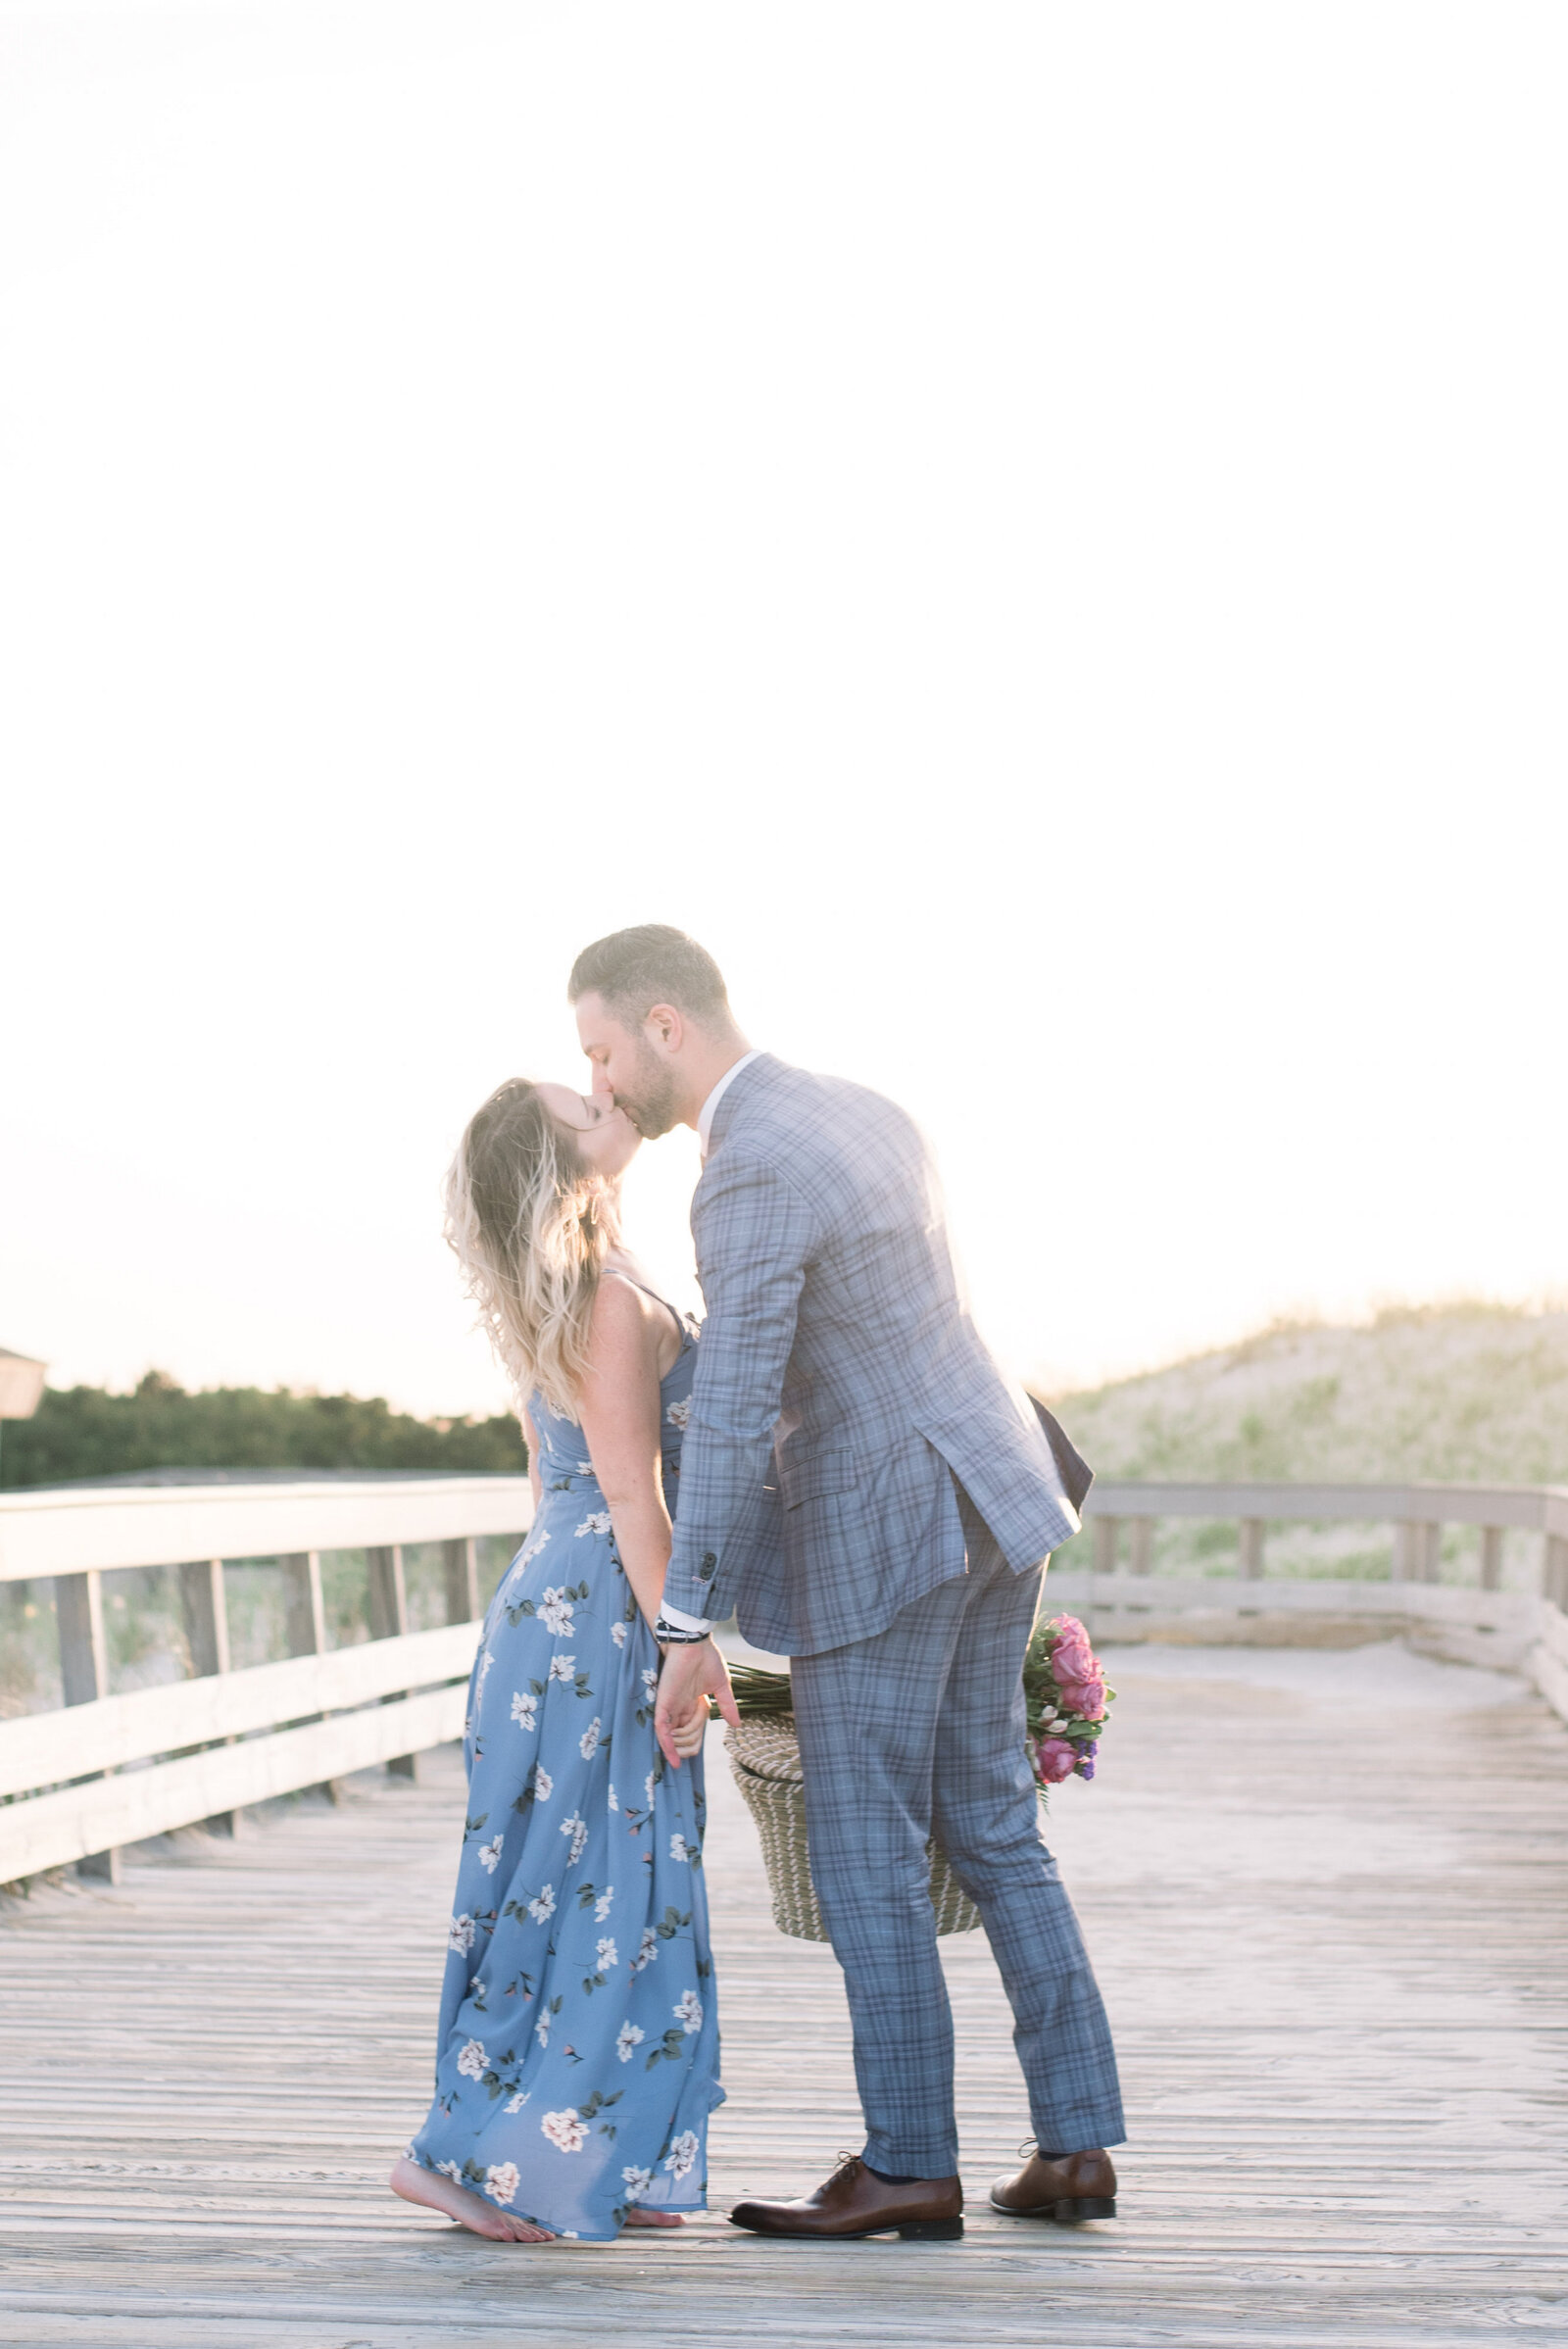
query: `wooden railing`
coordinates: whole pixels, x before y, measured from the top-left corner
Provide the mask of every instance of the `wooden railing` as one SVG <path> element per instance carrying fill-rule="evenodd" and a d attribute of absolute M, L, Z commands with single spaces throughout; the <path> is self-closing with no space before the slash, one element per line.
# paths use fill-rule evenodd
<path fill-rule="evenodd" d="M 119 1846 L 200 1820 L 230 1824 L 244 1807 L 379 1763 L 412 1771 L 412 1755 L 460 1735 L 482 1600 L 476 1546 L 485 1536 L 521 1534 L 532 1516 L 526 1479 L 492 1478 L 86 1491 L 0 1495 L 0 1583 L 54 1581 L 63 1708 L 0 1722 L 0 1884 L 74 1862 L 113 1877 Z M 118 1569 L 174 1564 L 193 1678 L 111 1694 L 102 1577 Z M 223 1560 L 276 1559 L 284 1582 L 286 1658 L 231 1672 Z M 366 1552 L 368 1640 L 328 1647 L 321 1555 L 346 1548 Z M 405 1547 L 440 1542 L 446 1625 L 410 1633 L 404 1568 Z"/>
<path fill-rule="evenodd" d="M 0 1884 L 73 1862 L 112 1875 L 119 1846 L 196 1821 L 230 1821 L 246 1806 L 383 1762 L 396 1770 L 416 1753 L 459 1736 L 482 1603 L 475 1545 L 483 1536 L 521 1533 L 532 1512 L 525 1479 L 485 1478 L 260 1487 L 117 1489 L 0 1496 L 0 1583 L 54 1578 L 64 1707 L 0 1722 Z M 1526 1673 L 1568 1720 L 1568 1490 L 1422 1485 L 1154 1484 L 1106 1481 L 1095 1486 L 1087 1508 L 1092 1564 L 1067 1551 L 1052 1569 L 1048 1603 L 1088 1616 L 1099 1638 L 1201 1637 L 1254 1618 L 1344 1617 L 1364 1625 L 1419 1625 L 1438 1642 L 1456 1637 L 1468 1658 Z M 102 1577 L 116 1569 L 176 1562 L 193 1678 L 110 1694 Z M 1276 1525 L 1381 1521 L 1394 1528 L 1388 1578 L 1265 1574 L 1267 1532 Z M 230 1671 L 222 1561 L 276 1557 L 286 1587 L 286 1658 Z M 1236 1573 L 1154 1573 L 1153 1530 L 1161 1519 L 1233 1520 L 1239 1527 Z M 327 1647 L 321 1553 L 351 1548 L 368 1553 L 368 1640 Z M 441 1542 L 447 1623 L 411 1634 L 402 1556 L 407 1545 Z M 1442 1530 L 1453 1524 L 1480 1528 L 1473 1581 L 1438 1582 Z M 1513 1531 L 1540 1542 L 1528 1589 L 1502 1589 L 1503 1538 Z"/>
<path fill-rule="evenodd" d="M 1422 1484 L 1164 1483 L 1106 1480 L 1093 1487 L 1084 1513 L 1093 1565 L 1079 1564 L 1071 1549 L 1057 1558 L 1047 1587 L 1050 1604 L 1094 1618 L 1098 1638 L 1141 1637 L 1171 1628 L 1190 1638 L 1210 1626 L 1245 1617 L 1334 1617 L 1424 1627 L 1437 1646 L 1526 1675 L 1568 1720 L 1568 1488 Z M 1347 1523 L 1389 1524 L 1392 1534 L 1388 1576 L 1265 1575 L 1268 1531 L 1291 1523 L 1321 1526 Z M 1154 1573 L 1154 1528 L 1164 1519 L 1231 1520 L 1238 1526 L 1236 1573 Z M 1473 1580 L 1439 1582 L 1444 1531 L 1452 1525 L 1479 1528 Z M 1503 1542 L 1509 1533 L 1534 1537 L 1529 1589 L 1502 1589 Z M 1124 1569 L 1120 1555 L 1124 1527 L 1128 1556 Z"/>
<path fill-rule="evenodd" d="M 1443 1531 L 1448 1524 L 1480 1527 L 1479 1587 L 1493 1590 L 1499 1587 L 1503 1535 L 1514 1529 L 1541 1535 L 1541 1594 L 1568 1607 L 1568 1490 L 1546 1487 L 1492 1487 L 1433 1484 L 1161 1483 L 1102 1481 L 1092 1488 L 1085 1513 L 1093 1522 L 1096 1570 L 1107 1572 L 1115 1559 L 1121 1523 L 1128 1522 L 1133 1574 L 1150 1571 L 1153 1523 L 1162 1518 L 1233 1519 L 1240 1525 L 1240 1572 L 1249 1579 L 1263 1575 L 1265 1528 L 1272 1522 L 1388 1522 L 1394 1529 L 1393 1581 L 1436 1583 Z"/>

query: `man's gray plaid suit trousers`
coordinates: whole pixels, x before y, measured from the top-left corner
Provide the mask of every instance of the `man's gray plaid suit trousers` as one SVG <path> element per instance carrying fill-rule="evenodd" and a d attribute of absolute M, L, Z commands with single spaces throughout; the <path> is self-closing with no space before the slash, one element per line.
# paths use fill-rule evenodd
<path fill-rule="evenodd" d="M 970 1505 L 963 1505 L 970 1570 L 912 1603 L 884 1631 L 861 1642 L 793 1662 L 792 1679 L 806 1779 L 811 1875 L 848 1991 L 869 2165 L 887 2174 L 937 2178 L 957 2172 L 953 2028 L 931 1907 L 926 1843 L 933 1833 L 980 1913 L 1014 2015 L 1014 2044 L 1027 2083 L 1033 2132 L 1051 2155 L 1120 2143 L 1124 2130 L 1115 2057 L 1103 2007 L 1056 1863 L 1041 1843 L 1037 1792 L 1025 1756 L 1021 1665 L 1041 1586 L 1039 1573 L 1013 1574 Z"/>

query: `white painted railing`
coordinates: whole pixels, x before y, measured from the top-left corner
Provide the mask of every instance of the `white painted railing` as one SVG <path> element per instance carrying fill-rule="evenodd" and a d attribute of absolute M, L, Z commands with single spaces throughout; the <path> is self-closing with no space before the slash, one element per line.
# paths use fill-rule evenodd
<path fill-rule="evenodd" d="M 1050 1605 L 1093 1619 L 1097 1638 L 1144 1638 L 1172 1633 L 1189 1639 L 1239 1631 L 1242 1618 L 1274 1618 L 1274 1636 L 1289 1636 L 1290 1620 L 1337 1618 L 1346 1626 L 1419 1626 L 1439 1649 L 1527 1675 L 1566 1720 L 1568 1709 L 1568 1488 L 1425 1484 L 1163 1483 L 1102 1480 L 1092 1489 L 1085 1510 L 1093 1547 L 1093 1567 L 1057 1564 L 1047 1585 Z M 1268 1528 L 1293 1523 L 1389 1523 L 1393 1532 L 1390 1579 L 1264 1575 Z M 1167 1517 L 1236 1522 L 1239 1528 L 1238 1573 L 1197 1576 L 1152 1573 L 1154 1526 Z M 1475 1583 L 1439 1583 L 1443 1532 L 1449 1525 L 1475 1526 L 1481 1532 Z M 1501 1589 L 1504 1535 L 1522 1531 L 1540 1537 L 1534 1590 Z M 1123 1523 L 1130 1556 L 1124 1570 L 1119 1555 Z"/>
<path fill-rule="evenodd" d="M 532 1516 L 527 1479 L 486 1477 L 270 1486 L 111 1488 L 0 1496 L 0 1583 L 54 1578 L 64 1709 L 0 1722 L 0 1884 L 74 1862 L 112 1877 L 119 1846 L 200 1820 L 232 1821 L 243 1807 L 381 1762 L 411 1772 L 414 1754 L 460 1735 L 481 1606 L 476 1542 L 487 1535 L 520 1533 Z M 111 1695 L 101 1577 L 119 1568 L 176 1564 L 194 1679 Z M 286 1660 L 231 1672 L 222 1561 L 276 1556 L 285 1587 Z M 321 1553 L 353 1548 L 367 1552 L 369 1641 L 328 1649 L 321 1579 Z M 441 1543 L 447 1625 L 410 1634 L 403 1549 Z"/>
<path fill-rule="evenodd" d="M 353 1485 L 120 1489 L 0 1496 L 0 1582 L 55 1578 L 65 1709 L 0 1723 L 0 1884 L 74 1861 L 110 1874 L 118 1846 L 381 1763 L 410 1767 L 409 1756 L 460 1735 L 481 1602 L 474 1543 L 481 1536 L 521 1531 L 532 1515 L 525 1479 L 471 1478 Z M 1091 1619 L 1097 1638 L 1234 1636 L 1250 1617 L 1250 1635 L 1290 1637 L 1292 1619 L 1343 1619 L 1354 1628 L 1419 1626 L 1438 1645 L 1528 1675 L 1568 1720 L 1568 1490 L 1420 1485 L 1156 1484 L 1104 1481 L 1088 1500 L 1094 1564 L 1054 1567 L 1047 1600 Z M 105 1571 L 176 1562 L 195 1677 L 175 1685 L 109 1694 L 102 1586 Z M 1271 1524 L 1380 1521 L 1394 1526 L 1392 1580 L 1264 1575 L 1265 1541 Z M 230 1672 L 222 1560 L 278 1556 L 286 1585 L 288 1659 Z M 1229 1575 L 1152 1574 L 1152 1534 L 1161 1517 L 1238 1521 L 1240 1572 Z M 364 1547 L 368 1557 L 368 1643 L 327 1648 L 319 1566 L 322 1551 Z M 403 1570 L 404 1546 L 442 1542 L 448 1624 L 410 1634 Z M 1441 1529 L 1452 1523 L 1483 1530 L 1475 1583 L 1439 1583 Z M 1522 1530 L 1541 1537 L 1539 1589 L 1500 1589 L 1503 1533 Z M 1124 1569 L 1117 1553 L 1124 1521 L 1131 1557 Z"/>
<path fill-rule="evenodd" d="M 1415 1484 L 1367 1484 L 1123 1482 L 1105 1479 L 1091 1490 L 1085 1513 L 1093 1521 L 1096 1566 L 1104 1571 L 1115 1559 L 1120 1522 L 1128 1520 L 1134 1573 L 1149 1571 L 1152 1524 L 1169 1516 L 1240 1522 L 1242 1573 L 1245 1578 L 1262 1575 L 1264 1531 L 1269 1522 L 1389 1522 L 1395 1530 L 1394 1581 L 1436 1581 L 1442 1532 L 1449 1524 L 1481 1528 L 1481 1587 L 1494 1590 L 1499 1582 L 1503 1535 L 1510 1530 L 1534 1531 L 1542 1536 L 1542 1594 L 1563 1605 L 1568 1602 L 1568 1488 Z"/>

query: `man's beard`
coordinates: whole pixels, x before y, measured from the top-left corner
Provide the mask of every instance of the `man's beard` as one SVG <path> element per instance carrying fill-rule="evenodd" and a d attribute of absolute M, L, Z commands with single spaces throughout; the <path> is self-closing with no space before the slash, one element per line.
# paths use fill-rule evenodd
<path fill-rule="evenodd" d="M 668 1133 L 678 1120 L 675 1080 L 673 1074 L 644 1043 L 639 1052 L 634 1092 L 617 1092 L 614 1097 L 617 1106 L 625 1112 L 644 1139 L 657 1139 Z"/>

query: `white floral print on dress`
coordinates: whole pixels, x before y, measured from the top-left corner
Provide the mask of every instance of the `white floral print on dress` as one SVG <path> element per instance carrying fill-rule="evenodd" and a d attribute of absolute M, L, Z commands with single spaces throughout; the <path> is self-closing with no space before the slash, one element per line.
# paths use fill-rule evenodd
<path fill-rule="evenodd" d="M 645 1689 L 650 1700 L 656 1695 L 659 1673 L 657 1667 L 643 1668 L 640 1676 Z"/>
<path fill-rule="evenodd" d="M 546 1884 L 536 1898 L 528 1903 L 528 1913 L 535 1923 L 543 1924 L 555 1913 L 556 1902 L 553 1884 Z"/>
<path fill-rule="evenodd" d="M 564 2152 L 572 2153 L 581 2150 L 589 2131 L 589 2124 L 582 2120 L 575 2108 L 568 2107 L 559 2112 L 545 2114 L 541 2121 L 541 2130 L 551 2142 Z"/>
<path fill-rule="evenodd" d="M 483 2043 L 475 2039 L 469 2039 L 460 2052 L 458 2059 L 458 2070 L 461 2075 L 477 2080 L 481 2079 L 488 2067 L 488 2059 Z"/>
<path fill-rule="evenodd" d="M 552 1797 L 554 1789 L 554 1781 L 548 1772 L 542 1767 L 537 1767 L 534 1776 L 534 1791 L 536 1800 L 544 1803 Z"/>
<path fill-rule="evenodd" d="M 624 2200 L 628 2205 L 637 2203 L 652 2188 L 653 2175 L 651 2170 L 634 2166 L 623 2168 L 621 2175 L 625 2188 Z"/>
<path fill-rule="evenodd" d="M 584 1760 L 591 1760 L 599 1744 L 602 1728 L 602 1719 L 596 1716 L 578 1741 L 579 1753 Z"/>
<path fill-rule="evenodd" d="M 520 2182 L 519 2172 L 514 2164 L 509 2162 L 501 2165 L 492 2165 L 487 2169 L 485 2185 L 487 2196 L 505 2207 L 513 2202 Z"/>
<path fill-rule="evenodd" d="M 688 1988 L 671 2010 L 687 2034 L 696 2033 L 701 2028 L 703 2017 L 703 2009 L 701 2001 L 695 1990 Z"/>
<path fill-rule="evenodd" d="M 580 1816 L 573 1815 L 560 1824 L 562 1834 L 570 1836 L 571 1841 L 567 1864 L 568 1868 L 577 1865 L 580 1860 L 588 1838 L 588 1827 Z"/>
<path fill-rule="evenodd" d="M 448 1930 L 448 1949 L 466 1955 L 473 1948 L 476 1933 L 475 1921 L 472 1916 L 466 1912 L 451 1918 Z"/>
<path fill-rule="evenodd" d="M 627 1625 L 623 1622 L 618 1622 L 612 1627 L 611 1638 L 617 1649 L 623 1648 L 627 1638 Z"/>
<path fill-rule="evenodd" d="M 460 2165 L 455 2160 L 444 2160 L 435 2165 L 436 2174 L 448 2177 L 455 2182 L 461 2185 L 463 2181 L 463 2173 Z"/>
<path fill-rule="evenodd" d="M 608 1793 L 608 1810 L 612 1813 L 618 1812 L 619 1807 L 612 1780 L 609 1783 Z"/>
<path fill-rule="evenodd" d="M 622 2064 L 629 2063 L 636 2047 L 644 2041 L 646 2034 L 641 2028 L 627 2021 L 620 2028 L 615 2042 L 617 2058 Z"/>
<path fill-rule="evenodd" d="M 672 2140 L 670 2152 L 663 2166 L 678 2181 L 686 2177 L 693 2168 L 699 2148 L 699 2141 L 695 2131 L 687 2130 Z"/>
<path fill-rule="evenodd" d="M 551 1682 L 571 1682 L 574 1676 L 575 1664 L 575 1656 L 558 1654 L 551 1659 L 547 1678 Z"/>
<path fill-rule="evenodd" d="M 488 1873 L 494 1874 L 502 1853 L 504 1835 L 498 1833 L 491 1842 L 478 1846 L 477 1858 Z"/>
<path fill-rule="evenodd" d="M 690 1396 L 671 1403 L 667 1408 L 665 1416 L 668 1422 L 678 1430 L 684 1432 L 688 1428 L 692 1404 Z"/>
<path fill-rule="evenodd" d="M 567 1598 L 564 1589 L 546 1589 L 539 1609 L 540 1619 L 553 1637 L 569 1636 L 572 1632 L 574 1617 L 573 1605 Z"/>
<path fill-rule="evenodd" d="M 599 1970 L 607 1971 L 618 1965 L 618 1957 L 616 1943 L 612 1937 L 605 1936 L 597 1940 L 597 1965 Z"/>
<path fill-rule="evenodd" d="M 538 1698 L 530 1691 L 514 1691 L 512 1698 L 511 1709 L 511 1719 L 526 1732 L 534 1732 L 537 1728 L 537 1712 Z"/>
<path fill-rule="evenodd" d="M 684 1835 L 676 1832 L 670 1838 L 669 1854 L 673 1861 L 687 1863 L 690 1857 Z"/>
<path fill-rule="evenodd" d="M 655 1792 L 657 1782 L 656 1773 L 650 1770 L 645 1780 L 645 1800 L 651 1809 L 655 1800 Z"/>
<path fill-rule="evenodd" d="M 548 2049 L 552 2019 L 551 2011 L 547 2009 L 538 2018 L 534 2027 L 535 2035 L 542 2050 Z"/>
<path fill-rule="evenodd" d="M 590 1536 L 609 1535 L 612 1529 L 612 1520 L 609 1511 L 593 1513 L 580 1522 L 575 1529 L 575 1538 L 580 1539 Z"/>
<path fill-rule="evenodd" d="M 508 2101 L 504 2109 L 508 2115 L 514 2115 L 520 2111 L 529 2099 L 529 2092 L 520 2091 L 514 2094 Z"/>
<path fill-rule="evenodd" d="M 656 1960 L 659 1954 L 657 1931 L 651 1927 L 644 1930 L 637 1956 L 632 1962 L 632 1972 L 639 1972 Z"/>
<path fill-rule="evenodd" d="M 607 1884 L 597 1900 L 595 1908 L 595 1918 L 597 1922 L 605 1922 L 610 1913 L 613 1897 L 613 1884 Z"/>

